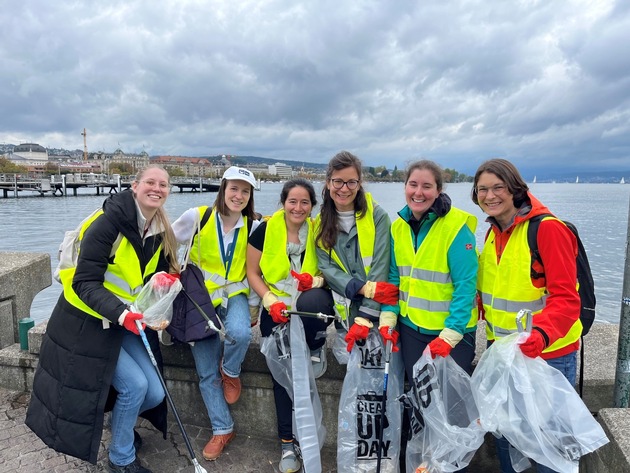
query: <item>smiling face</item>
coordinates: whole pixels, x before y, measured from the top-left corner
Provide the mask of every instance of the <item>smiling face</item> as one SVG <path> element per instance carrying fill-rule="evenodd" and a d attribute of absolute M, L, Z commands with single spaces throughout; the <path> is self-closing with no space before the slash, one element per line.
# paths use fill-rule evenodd
<path fill-rule="evenodd" d="M 241 180 L 229 180 L 226 186 L 224 196 L 226 205 L 231 214 L 234 215 L 240 214 L 249 202 L 252 190 L 252 186 L 248 182 Z"/>
<path fill-rule="evenodd" d="M 140 180 L 132 182 L 132 189 L 139 207 L 143 215 L 147 219 L 152 218 L 155 213 L 165 202 L 170 192 L 169 174 L 164 170 L 159 168 L 149 168 L 142 173 Z"/>
<path fill-rule="evenodd" d="M 416 219 L 419 220 L 431 207 L 440 193 L 434 174 L 428 169 L 416 169 L 411 172 L 405 186 L 405 194 L 406 202 Z"/>
<path fill-rule="evenodd" d="M 340 211 L 347 211 L 354 210 L 354 201 L 361 186 L 357 170 L 353 167 L 348 167 L 340 170 L 336 170 L 331 174 L 331 178 L 327 182 L 327 188 L 334 203 L 337 210 Z M 333 181 L 340 180 L 347 182 L 350 181 L 357 181 L 358 183 L 354 189 L 349 189 L 347 185 L 344 184 L 340 189 L 336 189 L 333 185 Z"/>
<path fill-rule="evenodd" d="M 309 193 L 304 187 L 296 186 L 290 190 L 283 205 L 285 212 L 285 219 L 287 226 L 291 226 L 298 229 L 310 215 L 312 210 L 312 204 Z"/>
<path fill-rule="evenodd" d="M 497 175 L 489 172 L 483 172 L 479 177 L 476 187 L 477 197 L 481 210 L 490 216 L 495 218 L 503 230 L 507 227 L 518 210 L 514 204 L 514 197 L 505 182 L 500 179 Z"/>

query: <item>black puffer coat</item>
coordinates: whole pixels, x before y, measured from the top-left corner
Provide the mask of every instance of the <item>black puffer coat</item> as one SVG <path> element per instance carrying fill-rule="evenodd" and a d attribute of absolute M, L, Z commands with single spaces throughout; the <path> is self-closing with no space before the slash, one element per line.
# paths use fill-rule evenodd
<path fill-rule="evenodd" d="M 117 319 L 127 306 L 102 285 L 113 243 L 120 233 L 132 243 L 143 270 L 154 254 L 161 241 L 161 235 L 148 237 L 143 243 L 138 230 L 136 205 L 131 191 L 125 191 L 108 198 L 103 205 L 104 214 L 97 218 L 85 233 L 72 288 L 85 303 L 111 322 L 109 328 L 105 329 L 102 321 L 74 307 L 61 295 L 51 315 L 41 347 L 39 362 L 34 378 L 33 391 L 26 418 L 26 423 L 49 447 L 61 452 L 96 464 L 102 432 L 106 405 L 111 408 L 115 399 L 115 392 L 111 385 L 125 329 L 117 324 Z M 142 414 L 166 435 L 166 402 Z M 161 359 L 156 333 L 147 329 L 147 334 L 160 365 Z M 169 271 L 168 263 L 161 254 L 157 271 Z"/>

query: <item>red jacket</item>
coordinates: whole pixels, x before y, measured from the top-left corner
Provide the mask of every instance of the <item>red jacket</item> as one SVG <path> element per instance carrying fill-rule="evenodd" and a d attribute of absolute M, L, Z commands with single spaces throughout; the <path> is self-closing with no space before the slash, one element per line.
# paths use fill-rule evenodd
<path fill-rule="evenodd" d="M 545 287 L 548 294 L 545 306 L 541 313 L 534 315 L 533 325 L 542 331 L 548 339 L 547 347 L 566 334 L 580 316 L 580 298 L 576 288 L 577 276 L 576 259 L 578 250 L 576 237 L 565 225 L 555 220 L 542 220 L 537 235 L 539 253 L 544 264 L 545 278 L 531 280 L 536 287 Z M 498 263 L 515 226 L 521 224 L 535 215 L 551 213 L 548 208 L 528 192 L 531 207 L 526 205 L 519 210 L 510 226 L 502 231 L 491 216 L 487 221 L 492 225 L 491 229 L 495 234 L 495 243 Z M 543 359 L 556 358 L 567 354 L 579 349 L 579 340 L 574 343 L 553 352 L 541 354 Z M 538 272 L 542 272 L 539 262 L 534 262 L 534 269 Z"/>

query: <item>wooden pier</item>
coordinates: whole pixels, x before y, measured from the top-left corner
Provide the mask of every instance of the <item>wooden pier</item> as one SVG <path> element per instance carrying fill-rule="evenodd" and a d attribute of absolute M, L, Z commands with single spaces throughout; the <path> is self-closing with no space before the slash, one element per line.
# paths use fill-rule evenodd
<path fill-rule="evenodd" d="M 131 181 L 125 181 L 121 180 L 113 181 L 80 181 L 63 179 L 59 183 L 47 178 L 38 179 L 26 178 L 15 178 L 12 180 L 0 180 L 0 190 L 4 198 L 10 197 L 11 195 L 17 198 L 22 192 L 28 192 L 44 196 L 49 195 L 53 196 L 84 195 L 90 195 L 86 193 L 79 193 L 78 190 L 82 188 L 94 189 L 97 196 L 105 193 L 114 194 L 131 187 Z M 176 187 L 180 193 L 185 192 L 217 192 L 220 184 L 216 181 L 202 180 L 181 179 L 172 181 L 172 192 Z"/>

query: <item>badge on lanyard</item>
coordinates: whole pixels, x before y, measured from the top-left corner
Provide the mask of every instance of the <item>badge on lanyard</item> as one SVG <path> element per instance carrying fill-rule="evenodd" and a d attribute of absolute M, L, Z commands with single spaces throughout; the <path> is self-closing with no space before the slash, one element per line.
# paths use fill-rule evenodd
<path fill-rule="evenodd" d="M 227 286 L 224 286 L 222 293 L 222 295 L 221 306 L 225 309 L 227 309 L 229 296 L 229 292 Z"/>

